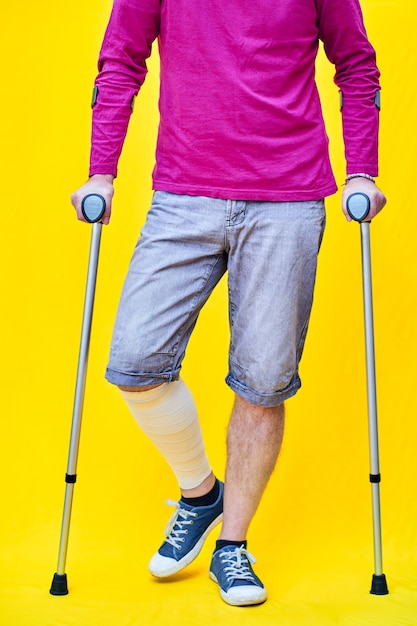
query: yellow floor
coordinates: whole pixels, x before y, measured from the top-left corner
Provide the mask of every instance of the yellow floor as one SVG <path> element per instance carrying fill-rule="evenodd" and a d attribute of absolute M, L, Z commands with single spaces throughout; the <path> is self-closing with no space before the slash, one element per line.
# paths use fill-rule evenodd
<path fill-rule="evenodd" d="M 382 69 L 381 158 L 380 184 L 390 199 L 384 214 L 371 225 L 379 420 L 384 569 L 391 594 L 381 597 L 370 595 L 373 560 L 360 265 L 359 228 L 341 218 L 338 194 L 327 201 L 328 226 L 321 252 L 315 304 L 302 367 L 303 390 L 287 405 L 288 418 L 283 452 L 249 536 L 249 548 L 257 558 L 256 570 L 268 587 L 269 601 L 260 607 L 242 609 L 225 606 L 207 572 L 215 531 L 195 563 L 175 579 L 157 583 L 147 572 L 147 561 L 161 540 L 170 511 L 163 500 L 179 496 L 171 475 L 132 421 L 116 390 L 105 383 L 103 376 L 114 315 L 125 270 L 148 204 L 155 135 L 158 70 L 156 57 L 149 63 L 149 77 L 138 102 L 121 162 L 112 222 L 103 234 L 86 397 L 67 565 L 70 594 L 53 598 L 48 591 L 56 567 L 90 228 L 77 223 L 68 202 L 69 193 L 86 178 L 90 122 L 89 104 L 98 50 L 111 0 L 59 4 L 23 1 L 4 8 L 0 52 L 3 60 L 2 133 L 2 213 L 0 234 L 1 304 L 0 565 L 0 626 L 104 626 L 234 624 L 410 626 L 417 624 L 417 549 L 416 416 L 417 290 L 415 168 L 417 148 L 414 26 L 417 15 L 414 0 L 363 0 L 364 17 Z M 196 396 L 209 455 L 217 475 L 224 476 L 224 437 L 233 396 L 223 383 L 227 365 L 226 287 L 222 281 L 203 313 L 189 348 L 183 374 Z M 344 170 L 337 91 L 332 84 L 332 69 L 321 55 L 317 68 L 336 178 L 343 182 Z"/>

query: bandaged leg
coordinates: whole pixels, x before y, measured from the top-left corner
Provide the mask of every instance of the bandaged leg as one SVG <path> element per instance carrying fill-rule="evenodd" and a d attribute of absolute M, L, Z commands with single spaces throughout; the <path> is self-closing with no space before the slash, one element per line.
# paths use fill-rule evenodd
<path fill-rule="evenodd" d="M 174 472 L 181 489 L 192 489 L 202 483 L 212 472 L 206 455 L 200 426 L 194 401 L 185 383 L 181 379 L 174 382 L 166 383 L 149 390 L 136 392 L 126 391 L 121 392 L 134 418 L 140 427 L 162 454 Z"/>

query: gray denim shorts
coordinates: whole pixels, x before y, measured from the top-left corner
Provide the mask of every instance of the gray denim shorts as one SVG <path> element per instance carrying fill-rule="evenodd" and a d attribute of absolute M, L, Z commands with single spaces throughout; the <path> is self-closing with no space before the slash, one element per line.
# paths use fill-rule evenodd
<path fill-rule="evenodd" d="M 275 406 L 296 393 L 301 384 L 298 371 L 312 304 L 318 253 L 325 225 L 324 201 L 283 202 L 241 201 L 180 195 L 157 191 L 133 255 L 123 289 L 115 323 L 106 377 L 112 384 L 130 386 L 151 385 L 178 379 L 187 345 L 201 308 L 224 273 L 228 271 L 229 314 L 230 326 L 229 369 L 225 382 L 248 402 L 264 406 Z"/>

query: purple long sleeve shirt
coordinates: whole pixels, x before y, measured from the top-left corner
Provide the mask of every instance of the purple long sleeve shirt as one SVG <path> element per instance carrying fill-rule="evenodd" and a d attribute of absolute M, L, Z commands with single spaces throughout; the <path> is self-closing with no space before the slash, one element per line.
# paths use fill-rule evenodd
<path fill-rule="evenodd" d="M 368 41 L 358 0 L 160 0 L 115 0 L 99 57 L 99 73 L 96 79 L 98 94 L 93 116 L 90 174 L 117 174 L 117 165 L 130 118 L 132 99 L 144 82 L 152 44 L 157 38 L 160 52 L 160 119 L 152 188 L 176 193 L 247 200 L 293 201 L 318 199 L 337 191 L 328 153 L 328 142 L 315 81 L 315 61 L 320 39 L 330 60 L 335 66 L 335 81 L 343 95 L 342 117 L 347 173 L 365 172 L 371 175 L 378 175 L 378 130 L 379 112 L 374 100 L 380 87 L 374 49 Z"/>

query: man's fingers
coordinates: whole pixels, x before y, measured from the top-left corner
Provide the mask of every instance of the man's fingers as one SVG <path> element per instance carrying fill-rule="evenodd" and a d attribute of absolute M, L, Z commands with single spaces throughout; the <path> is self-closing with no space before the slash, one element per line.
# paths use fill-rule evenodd
<path fill-rule="evenodd" d="M 385 196 L 377 186 L 370 180 L 363 178 L 355 178 L 347 183 L 343 191 L 342 200 L 342 209 L 347 221 L 351 221 L 352 219 L 347 210 L 347 201 L 350 196 L 357 193 L 365 195 L 370 199 L 370 209 L 368 214 L 364 221 L 371 221 L 383 208 L 387 201 Z"/>
<path fill-rule="evenodd" d="M 82 203 L 84 198 L 88 195 L 99 195 L 104 199 L 106 208 L 103 216 L 100 221 L 104 224 L 108 224 L 110 220 L 111 214 L 112 201 L 114 190 L 112 183 L 104 179 L 95 177 L 90 180 L 70 195 L 71 203 L 76 211 L 77 217 L 80 221 L 88 222 L 82 210 Z"/>

